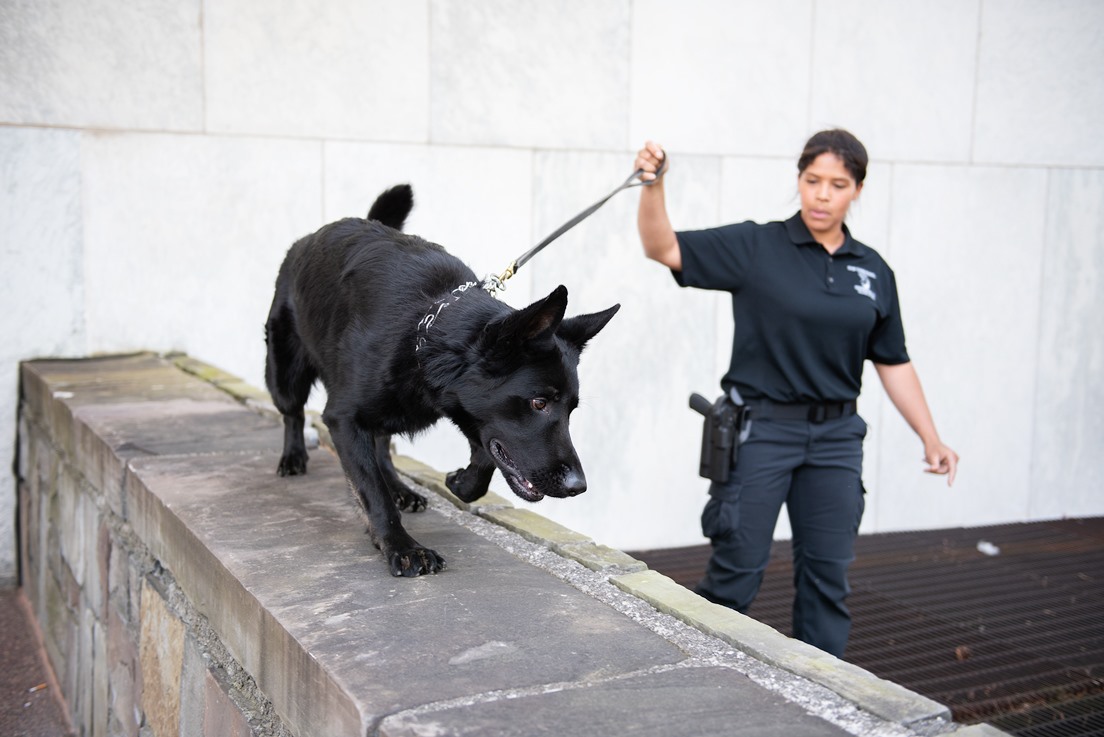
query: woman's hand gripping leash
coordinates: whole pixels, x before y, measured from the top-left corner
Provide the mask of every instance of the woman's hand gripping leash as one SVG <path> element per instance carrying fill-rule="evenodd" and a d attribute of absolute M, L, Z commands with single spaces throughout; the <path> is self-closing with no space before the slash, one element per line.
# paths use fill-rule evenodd
<path fill-rule="evenodd" d="M 658 144 L 648 140 L 638 153 L 634 163 L 636 170 L 634 176 L 638 176 L 642 186 L 649 186 L 656 182 L 665 173 L 668 161 L 664 149 Z"/>

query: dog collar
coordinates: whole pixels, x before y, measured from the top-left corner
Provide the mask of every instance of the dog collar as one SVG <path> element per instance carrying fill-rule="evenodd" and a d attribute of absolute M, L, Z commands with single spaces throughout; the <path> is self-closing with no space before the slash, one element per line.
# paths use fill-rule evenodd
<path fill-rule="evenodd" d="M 415 350 L 418 351 L 426 343 L 426 334 L 444 309 L 458 301 L 465 292 L 472 288 L 480 286 L 477 282 L 469 281 L 451 290 L 446 296 L 434 303 L 434 308 L 422 318 L 417 327 L 417 336 Z"/>

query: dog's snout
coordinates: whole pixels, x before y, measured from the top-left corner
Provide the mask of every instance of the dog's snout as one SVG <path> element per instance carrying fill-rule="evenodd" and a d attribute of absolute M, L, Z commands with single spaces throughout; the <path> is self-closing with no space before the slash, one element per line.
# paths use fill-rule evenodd
<path fill-rule="evenodd" d="M 563 487 L 564 491 L 567 496 L 576 496 L 586 491 L 587 487 L 587 483 L 585 477 L 580 470 L 570 469 L 566 473 L 563 480 Z"/>

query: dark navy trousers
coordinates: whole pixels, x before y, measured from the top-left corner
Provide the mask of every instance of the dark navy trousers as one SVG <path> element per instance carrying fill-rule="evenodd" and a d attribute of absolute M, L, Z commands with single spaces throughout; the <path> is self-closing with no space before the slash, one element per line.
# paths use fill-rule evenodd
<path fill-rule="evenodd" d="M 852 621 L 845 602 L 849 592 L 847 570 L 854 557 L 854 543 L 865 506 L 861 477 L 863 441 L 867 424 L 856 414 L 819 423 L 802 420 L 755 419 L 753 415 L 749 436 L 739 448 L 737 462 L 726 484 L 711 484 L 710 498 L 702 514 L 703 533 L 711 539 L 713 551 L 704 577 L 697 587 L 698 594 L 746 614 L 758 592 L 769 557 L 775 526 L 783 503 L 787 506 L 792 532 L 793 568 L 795 595 L 793 607 L 793 636 L 839 657 L 844 653 Z"/>

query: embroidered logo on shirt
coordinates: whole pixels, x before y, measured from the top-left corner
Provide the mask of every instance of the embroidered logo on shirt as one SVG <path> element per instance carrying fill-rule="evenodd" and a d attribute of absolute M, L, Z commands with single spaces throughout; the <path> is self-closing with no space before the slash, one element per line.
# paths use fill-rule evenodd
<path fill-rule="evenodd" d="M 873 300 L 877 299 L 871 285 L 871 280 L 876 278 L 875 274 L 867 270 L 856 266 L 850 265 L 846 268 L 856 274 L 861 282 L 853 287 L 858 294 L 868 297 Z"/>

